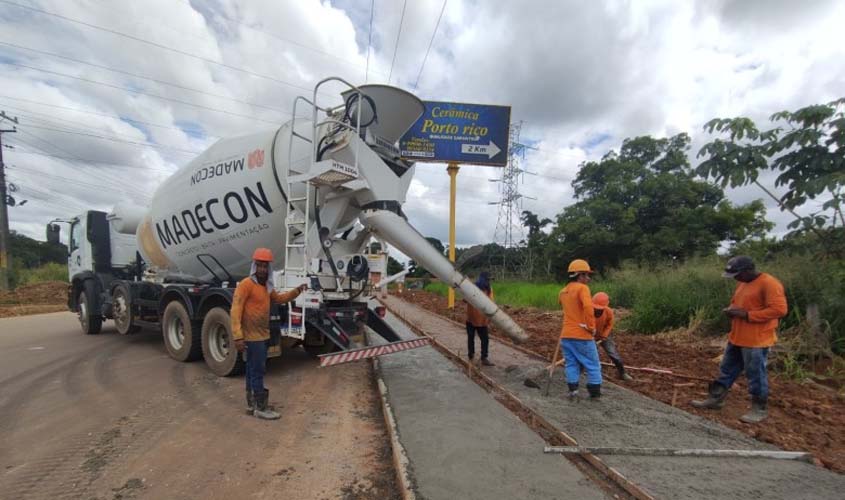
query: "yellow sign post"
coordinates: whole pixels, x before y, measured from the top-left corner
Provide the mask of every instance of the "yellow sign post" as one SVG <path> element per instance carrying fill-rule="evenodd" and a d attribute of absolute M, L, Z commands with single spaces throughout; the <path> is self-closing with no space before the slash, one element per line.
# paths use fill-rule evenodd
<path fill-rule="evenodd" d="M 450 177 L 450 199 L 449 204 L 450 208 L 449 225 L 449 260 L 454 264 L 456 257 L 456 199 L 457 177 L 459 167 L 457 163 L 449 163 L 447 170 Z M 448 290 L 448 309 L 454 309 L 455 303 L 455 293 L 454 288 L 450 286 Z"/>

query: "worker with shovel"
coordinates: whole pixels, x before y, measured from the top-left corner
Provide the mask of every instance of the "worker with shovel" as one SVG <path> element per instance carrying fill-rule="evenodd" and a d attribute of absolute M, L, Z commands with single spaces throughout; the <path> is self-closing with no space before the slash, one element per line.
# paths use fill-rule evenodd
<path fill-rule="evenodd" d="M 282 305 L 293 300 L 308 287 L 304 283 L 297 288 L 283 293 L 276 292 L 273 287 L 271 265 L 273 258 L 271 250 L 264 248 L 259 248 L 254 251 L 250 275 L 238 283 L 231 308 L 231 330 L 235 348 L 240 352 L 246 352 L 246 373 L 245 378 L 247 406 L 247 411 L 258 418 L 271 420 L 280 418 L 280 414 L 268 407 L 269 392 L 263 385 L 268 344 L 270 337 L 269 326 L 271 301 Z"/>
<path fill-rule="evenodd" d="M 617 370 L 619 379 L 632 382 L 633 378 L 625 371 L 624 365 L 615 343 L 611 335 L 614 324 L 614 313 L 609 305 L 610 299 L 607 293 L 603 292 L 598 292 L 592 297 L 592 302 L 596 319 L 596 340 L 598 345 L 600 345 L 612 362 Z"/>
<path fill-rule="evenodd" d="M 563 309 L 563 323 L 560 338 L 560 346 L 565 356 L 565 371 L 570 400 L 577 398 L 581 369 L 587 371 L 587 388 L 591 399 L 598 399 L 601 395 L 602 372 L 595 340 L 596 332 L 596 320 L 590 290 L 587 284 L 591 281 L 592 271 L 585 260 L 577 259 L 569 263 L 568 270 L 570 282 L 559 292 L 559 302 Z"/>
<path fill-rule="evenodd" d="M 744 368 L 747 379 L 752 408 L 750 412 L 739 419 L 745 423 L 758 423 L 767 418 L 768 384 L 766 362 L 769 349 L 776 341 L 776 331 L 780 318 L 786 315 L 788 308 L 784 288 L 780 281 L 771 275 L 757 271 L 753 260 L 747 256 L 735 256 L 728 261 L 723 277 L 734 279 L 738 282 L 729 306 L 722 311 L 731 319 L 731 330 L 721 364 L 719 377 L 710 384 L 708 399 L 691 401 L 692 406 L 699 408 L 721 409 L 731 386 Z"/>

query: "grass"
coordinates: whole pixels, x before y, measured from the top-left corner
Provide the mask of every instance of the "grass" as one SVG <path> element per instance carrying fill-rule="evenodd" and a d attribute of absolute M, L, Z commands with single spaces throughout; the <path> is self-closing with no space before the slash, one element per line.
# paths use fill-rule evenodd
<path fill-rule="evenodd" d="M 629 309 L 632 313 L 620 323 L 620 328 L 643 334 L 654 334 L 695 324 L 697 332 L 708 334 L 723 334 L 729 331 L 729 322 L 720 311 L 728 305 L 736 282 L 720 277 L 725 262 L 717 257 L 696 259 L 680 265 L 669 265 L 652 269 L 626 266 L 590 283 L 591 292 L 604 291 L 610 295 L 612 307 Z M 801 256 L 785 256 L 758 263 L 759 269 L 775 276 L 784 284 L 790 308 L 788 315 L 781 321 L 781 330 L 792 335 L 804 335 L 807 328 L 805 312 L 810 304 L 817 304 L 824 329 L 828 334 L 829 352 L 845 353 L 845 264 L 840 260 L 823 261 Z M 564 283 L 533 283 L 521 281 L 496 281 L 493 285 L 497 302 L 517 307 L 535 307 L 550 310 L 558 310 L 557 296 Z M 447 293 L 446 285 L 433 281 L 425 289 L 443 295 Z"/>
<path fill-rule="evenodd" d="M 68 281 L 68 273 L 67 264 L 49 263 L 39 267 L 30 269 L 24 268 L 13 268 L 12 275 L 12 281 L 15 287 L 23 286 L 46 281 Z"/>

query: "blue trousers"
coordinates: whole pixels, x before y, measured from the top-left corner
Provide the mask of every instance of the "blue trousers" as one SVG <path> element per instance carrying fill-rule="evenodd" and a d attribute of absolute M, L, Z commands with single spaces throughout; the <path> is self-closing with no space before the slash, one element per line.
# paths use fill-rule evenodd
<path fill-rule="evenodd" d="M 568 384 L 578 384 L 582 369 L 587 372 L 587 383 L 593 385 L 597 385 L 602 383 L 602 375 L 598 352 L 595 341 L 591 340 L 569 339 L 561 339 L 561 348 L 564 354 L 565 360 L 565 368 L 566 380 Z"/>
<path fill-rule="evenodd" d="M 267 357 L 267 341 L 246 341 L 245 385 L 247 390 L 257 394 L 264 390 L 264 375 L 266 370 L 265 366 Z"/>
<path fill-rule="evenodd" d="M 750 395 L 764 399 L 768 397 L 767 358 L 769 348 L 755 348 L 735 346 L 728 341 L 720 367 L 720 375 L 715 382 L 729 389 L 744 369 L 748 383 L 748 388 Z"/>

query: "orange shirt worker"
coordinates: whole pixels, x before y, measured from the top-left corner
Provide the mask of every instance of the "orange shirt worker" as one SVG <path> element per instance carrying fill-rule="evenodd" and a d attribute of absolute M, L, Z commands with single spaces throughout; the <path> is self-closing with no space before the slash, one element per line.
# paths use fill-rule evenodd
<path fill-rule="evenodd" d="M 747 378 L 752 408 L 750 412 L 740 418 L 745 423 L 758 423 L 767 418 L 768 383 L 766 362 L 769 348 L 777 342 L 776 331 L 780 318 L 786 315 L 788 307 L 783 285 L 772 275 L 757 271 L 753 260 L 747 256 L 735 256 L 728 261 L 723 277 L 734 279 L 738 282 L 729 306 L 722 311 L 731 319 L 731 329 L 723 358 L 720 367 L 720 375 L 709 387 L 708 399 L 692 401 L 693 407 L 713 409 L 721 409 L 730 388 L 743 370 Z"/>

